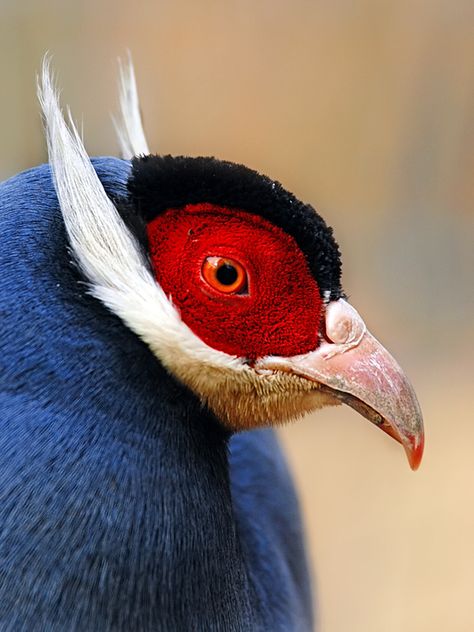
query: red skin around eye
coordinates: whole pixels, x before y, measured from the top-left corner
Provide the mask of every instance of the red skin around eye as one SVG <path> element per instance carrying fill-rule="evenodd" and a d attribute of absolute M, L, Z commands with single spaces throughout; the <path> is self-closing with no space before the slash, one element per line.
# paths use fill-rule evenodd
<path fill-rule="evenodd" d="M 317 347 L 322 302 L 318 286 L 308 267 L 305 257 L 291 236 L 258 215 L 208 204 L 193 204 L 180 209 L 170 209 L 149 223 L 147 228 L 152 263 L 157 281 L 179 310 L 183 321 L 208 345 L 223 352 L 252 360 L 267 355 L 291 356 L 311 351 Z M 246 269 L 248 281 L 248 294 L 224 294 L 213 288 L 202 278 L 202 266 L 206 258 L 213 256 L 234 259 Z"/>

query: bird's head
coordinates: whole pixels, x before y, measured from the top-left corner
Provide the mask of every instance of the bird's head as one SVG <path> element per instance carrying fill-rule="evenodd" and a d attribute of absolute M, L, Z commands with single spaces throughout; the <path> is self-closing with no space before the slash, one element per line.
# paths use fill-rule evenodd
<path fill-rule="evenodd" d="M 245 167 L 213 159 L 146 155 L 134 158 L 125 197 L 112 201 L 107 197 L 76 132 L 65 125 L 46 71 L 41 96 L 46 120 L 50 160 L 71 247 L 93 293 L 145 341 L 164 367 L 210 408 L 221 423 L 232 431 L 282 423 L 324 406 L 347 403 L 404 445 L 412 468 L 418 467 L 423 452 L 423 426 L 416 395 L 397 363 L 367 329 L 361 317 L 345 299 L 342 290 L 340 252 L 331 230 L 311 206 L 303 203 L 276 182 Z"/>

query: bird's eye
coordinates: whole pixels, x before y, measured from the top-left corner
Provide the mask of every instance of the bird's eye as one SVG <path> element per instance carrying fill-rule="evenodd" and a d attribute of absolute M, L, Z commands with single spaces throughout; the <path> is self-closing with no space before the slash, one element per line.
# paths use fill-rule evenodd
<path fill-rule="evenodd" d="M 247 288 L 247 274 L 243 266 L 235 260 L 213 256 L 205 259 L 202 268 L 202 275 L 204 280 L 214 289 L 226 294 L 244 294 Z"/>

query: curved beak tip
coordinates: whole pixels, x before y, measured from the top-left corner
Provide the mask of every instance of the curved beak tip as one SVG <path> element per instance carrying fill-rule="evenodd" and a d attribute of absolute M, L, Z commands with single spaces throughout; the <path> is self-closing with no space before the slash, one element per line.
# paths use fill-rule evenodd
<path fill-rule="evenodd" d="M 409 441 L 404 446 L 411 469 L 415 472 L 419 467 L 423 456 L 424 448 L 424 435 L 422 434 L 419 436 L 414 436 L 410 437 Z"/>

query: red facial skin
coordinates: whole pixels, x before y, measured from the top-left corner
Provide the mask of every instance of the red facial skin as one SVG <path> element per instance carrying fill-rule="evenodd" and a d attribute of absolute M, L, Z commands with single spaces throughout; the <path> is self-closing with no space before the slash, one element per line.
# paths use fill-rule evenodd
<path fill-rule="evenodd" d="M 314 350 L 318 345 L 322 303 L 318 286 L 301 251 L 292 237 L 260 216 L 238 210 L 203 203 L 168 210 L 149 223 L 147 228 L 152 264 L 157 281 L 179 310 L 183 320 L 197 336 L 213 348 L 251 361 L 269 355 L 290 356 Z M 220 257 L 236 261 L 246 270 L 247 286 L 244 293 L 225 294 L 212 287 L 203 277 L 202 269 L 207 257 Z"/>

